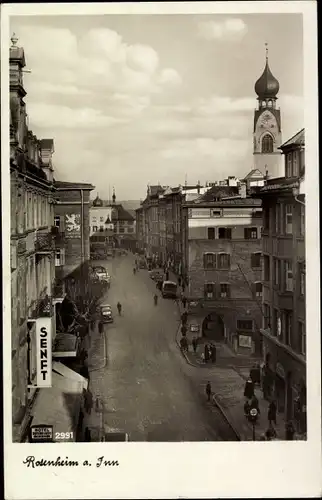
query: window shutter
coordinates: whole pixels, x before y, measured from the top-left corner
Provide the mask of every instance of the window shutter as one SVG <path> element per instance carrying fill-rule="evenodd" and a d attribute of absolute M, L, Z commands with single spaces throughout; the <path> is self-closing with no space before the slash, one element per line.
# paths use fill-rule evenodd
<path fill-rule="evenodd" d="M 214 253 L 213 256 L 213 268 L 216 269 L 217 267 L 217 254 Z"/>
<path fill-rule="evenodd" d="M 230 254 L 227 254 L 227 261 L 228 267 L 229 269 L 231 264 L 230 263 Z"/>

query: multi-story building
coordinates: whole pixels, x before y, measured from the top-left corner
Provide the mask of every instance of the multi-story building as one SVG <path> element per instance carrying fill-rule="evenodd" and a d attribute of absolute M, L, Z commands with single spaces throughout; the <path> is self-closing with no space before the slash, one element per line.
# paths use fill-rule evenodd
<path fill-rule="evenodd" d="M 89 219 L 89 202 L 90 192 L 94 189 L 94 185 L 83 183 L 73 182 L 55 181 L 56 195 L 57 201 L 55 207 L 55 213 L 54 222 L 56 234 L 55 263 L 57 293 L 68 293 L 71 298 L 78 303 L 82 302 L 83 298 L 87 296 L 89 292 L 89 273 L 88 267 L 90 256 L 90 251 L 89 236 L 90 232 Z"/>
<path fill-rule="evenodd" d="M 182 216 L 183 273 L 188 285 L 185 293 L 187 297 L 190 328 L 204 336 L 230 344 L 236 352 L 246 354 L 259 353 L 261 348 L 259 333 L 262 315 L 261 304 L 262 287 L 261 278 L 261 228 L 262 222 L 261 201 L 247 197 L 245 187 L 213 186 L 195 201 L 183 203 Z"/>
<path fill-rule="evenodd" d="M 106 206 L 101 198 L 97 195 L 93 201 L 91 205 L 89 210 L 90 224 L 90 237 L 96 232 L 101 231 L 112 230 L 114 229 L 114 225 L 112 221 L 112 205 Z"/>
<path fill-rule="evenodd" d="M 52 232 L 54 217 L 54 188 L 52 174 L 51 158 L 53 151 L 53 141 L 48 139 L 41 141 L 28 129 L 26 121 L 26 107 L 23 99 L 26 95 L 23 83 L 23 69 L 25 65 L 24 49 L 16 46 L 18 40 L 13 37 L 10 52 L 10 175 L 11 193 L 10 197 L 11 211 L 11 328 L 12 350 L 12 399 L 13 441 L 17 442 L 26 441 L 31 417 L 31 409 L 37 395 L 37 386 L 40 375 L 37 360 L 37 339 L 36 330 L 42 320 L 46 317 L 48 331 L 54 332 L 54 317 L 52 303 L 52 290 L 54 278 L 54 246 Z"/>
<path fill-rule="evenodd" d="M 269 375 L 270 391 L 276 398 L 279 412 L 284 413 L 287 419 L 297 417 L 300 421 L 301 430 L 306 431 L 306 347 L 305 306 L 305 202 L 304 181 L 305 161 L 304 157 L 305 145 L 304 128 L 281 146 L 285 161 L 285 172 L 283 177 L 270 180 L 258 191 L 263 203 L 263 231 L 262 235 L 263 251 L 263 304 L 264 318 L 261 331 L 264 358 Z M 296 405 L 300 406 L 300 411 L 295 409 Z"/>

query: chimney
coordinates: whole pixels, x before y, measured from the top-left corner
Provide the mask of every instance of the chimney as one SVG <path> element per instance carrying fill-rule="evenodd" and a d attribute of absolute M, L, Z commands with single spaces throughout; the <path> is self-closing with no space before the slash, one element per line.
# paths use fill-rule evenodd
<path fill-rule="evenodd" d="M 200 180 L 198 180 L 197 187 L 197 193 L 200 194 Z"/>
<path fill-rule="evenodd" d="M 241 197 L 242 198 L 246 198 L 247 194 L 246 185 L 246 183 L 240 183 L 239 188 L 239 194 Z"/>

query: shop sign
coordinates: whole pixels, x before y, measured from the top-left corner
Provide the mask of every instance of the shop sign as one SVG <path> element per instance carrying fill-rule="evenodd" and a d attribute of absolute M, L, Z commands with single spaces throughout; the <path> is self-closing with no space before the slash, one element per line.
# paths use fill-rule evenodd
<path fill-rule="evenodd" d="M 285 379 L 285 371 L 282 365 L 278 362 L 279 363 L 276 363 L 275 371 L 277 375 L 284 379 Z"/>
<path fill-rule="evenodd" d="M 197 332 L 195 333 L 199 332 L 200 328 L 200 326 L 196 324 L 191 324 L 190 327 L 190 331 L 193 332 Z"/>
<path fill-rule="evenodd" d="M 36 323 L 36 348 L 37 370 L 37 378 L 36 387 L 52 387 L 52 319 L 49 317 L 44 317 L 42 318 L 37 318 Z"/>
<path fill-rule="evenodd" d="M 79 213 L 73 214 L 65 214 L 65 237 L 68 238 L 80 238 L 81 236 L 81 230 L 80 215 Z"/>
<path fill-rule="evenodd" d="M 252 337 L 248 335 L 239 335 L 238 338 L 239 342 L 239 346 L 242 347 L 251 348 L 252 346 Z"/>
<path fill-rule="evenodd" d="M 37 443 L 42 442 L 44 443 L 49 442 L 53 442 L 53 426 L 51 425 L 35 425 L 30 427 L 30 442 L 34 443 L 37 442 Z"/>

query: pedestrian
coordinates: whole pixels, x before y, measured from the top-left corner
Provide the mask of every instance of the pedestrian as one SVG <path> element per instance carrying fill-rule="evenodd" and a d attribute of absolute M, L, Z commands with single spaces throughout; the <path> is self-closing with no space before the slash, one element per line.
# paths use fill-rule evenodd
<path fill-rule="evenodd" d="M 275 400 L 272 400 L 269 405 L 268 410 L 268 421 L 270 426 L 272 425 L 272 421 L 276 426 L 276 422 L 277 406 Z"/>
<path fill-rule="evenodd" d="M 187 328 L 185 324 L 182 324 L 181 328 L 181 332 L 183 336 L 186 336 L 187 330 Z"/>
<path fill-rule="evenodd" d="M 249 400 L 246 400 L 244 404 L 244 413 L 246 418 L 249 418 L 249 414 L 251 407 Z"/>
<path fill-rule="evenodd" d="M 257 396 L 254 394 L 251 399 L 250 405 L 252 409 L 256 409 L 258 413 L 259 416 L 260 414 L 259 402 Z"/>
<path fill-rule="evenodd" d="M 208 381 L 206 387 L 206 391 L 207 399 L 209 402 L 211 397 L 212 391 L 211 385 L 210 381 Z"/>
<path fill-rule="evenodd" d="M 254 385 L 251 379 L 249 378 L 248 378 L 245 384 L 244 395 L 246 398 L 247 399 L 251 399 L 254 395 Z"/>
<path fill-rule="evenodd" d="M 121 315 L 122 310 L 122 306 L 120 302 L 117 303 L 118 314 Z"/>
<path fill-rule="evenodd" d="M 182 304 L 184 309 L 186 309 L 187 300 L 185 296 L 183 294 L 182 299 Z"/>
<path fill-rule="evenodd" d="M 169 279 L 169 273 L 170 272 L 166 271 L 166 281 L 170 280 Z"/>
<path fill-rule="evenodd" d="M 156 293 L 154 296 L 154 303 L 156 307 L 158 303 L 158 296 Z"/>
<path fill-rule="evenodd" d="M 185 285 L 183 281 L 182 286 L 182 291 L 184 294 L 185 290 Z"/>
<path fill-rule="evenodd" d="M 213 345 L 211 351 L 211 361 L 214 363 L 216 363 L 216 347 L 217 346 Z"/>
<path fill-rule="evenodd" d="M 256 383 L 257 376 L 256 372 L 256 368 L 254 365 L 250 370 L 249 377 L 252 381 L 255 386 Z"/>
<path fill-rule="evenodd" d="M 295 430 L 292 422 L 290 421 L 288 421 L 285 425 L 285 439 L 288 440 L 293 440 L 294 438 Z"/>
<path fill-rule="evenodd" d="M 90 379 L 89 370 L 87 365 L 83 365 L 80 369 L 79 373 L 85 378 L 89 381 Z"/>
<path fill-rule="evenodd" d="M 187 319 L 188 315 L 187 311 L 184 311 L 181 316 L 181 321 L 184 325 L 185 324 L 187 323 Z"/>
<path fill-rule="evenodd" d="M 102 321 L 99 321 L 98 326 L 99 333 L 103 333 L 104 327 L 104 325 Z"/>
<path fill-rule="evenodd" d="M 136 268 L 134 266 L 133 271 L 134 276 L 136 273 Z"/>
<path fill-rule="evenodd" d="M 198 342 L 196 337 L 193 337 L 192 342 L 193 349 L 195 354 L 196 354 Z"/>
<path fill-rule="evenodd" d="M 205 344 L 204 351 L 205 362 L 207 363 L 209 361 L 210 357 L 209 348 L 208 344 Z"/>

